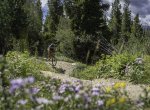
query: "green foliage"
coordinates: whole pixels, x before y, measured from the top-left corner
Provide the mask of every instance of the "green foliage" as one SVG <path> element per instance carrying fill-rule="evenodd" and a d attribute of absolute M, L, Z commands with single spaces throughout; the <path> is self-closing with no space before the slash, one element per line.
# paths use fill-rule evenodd
<path fill-rule="evenodd" d="M 124 42 L 127 42 L 130 36 L 131 28 L 131 10 L 130 12 L 129 7 L 130 3 L 129 0 L 125 0 L 124 9 L 124 11 L 122 17 L 121 30 L 121 34 L 124 40 Z"/>
<path fill-rule="evenodd" d="M 41 70 L 50 70 L 51 68 L 43 61 L 39 60 L 34 57 L 30 57 L 29 53 L 26 50 L 24 53 L 20 53 L 20 52 L 15 51 L 13 52 L 8 52 L 6 56 L 6 60 L 8 63 L 9 68 L 8 68 L 10 71 L 10 75 L 13 76 L 22 76 L 26 77 L 24 76 L 35 75 L 36 77 L 36 74 L 39 74 Z"/>
<path fill-rule="evenodd" d="M 72 73 L 71 73 L 71 76 L 73 76 L 73 77 L 81 78 L 81 79 L 84 79 L 85 78 L 85 79 L 88 79 L 88 78 L 86 78 L 86 73 L 83 73 L 83 77 L 82 77 L 82 71 L 83 71 L 89 67 L 86 64 L 83 64 L 83 63 L 79 63 L 80 62 L 76 63 L 76 66 Z M 79 74 L 80 73 L 80 74 Z M 89 79 L 90 79 L 90 78 Z"/>
<path fill-rule="evenodd" d="M 49 26 L 50 31 L 49 29 L 50 37 L 54 37 L 53 38 L 55 37 L 59 22 L 60 16 L 62 15 L 63 11 L 62 12 L 63 8 L 62 4 L 60 0 L 48 0 L 49 14 L 49 19 L 50 17 L 49 21 L 51 21 L 49 23 L 51 24 L 48 24 Z"/>
<path fill-rule="evenodd" d="M 94 56 L 98 54 L 94 51 L 99 51 L 99 47 L 98 49 L 95 49 L 96 45 L 99 40 L 101 40 L 101 36 L 103 36 L 106 38 L 109 38 L 104 36 L 104 33 L 105 35 L 108 31 L 107 30 L 106 22 L 104 18 L 104 13 L 108 8 L 109 7 L 107 4 L 103 4 L 102 1 L 96 0 L 95 1 L 89 0 L 75 1 L 77 0 L 72 1 L 68 0 L 65 0 L 65 8 L 66 14 L 71 20 L 71 28 L 72 30 L 75 35 L 74 42 L 73 42 L 76 58 L 83 62 L 90 63 L 92 62 L 93 55 Z M 87 12 L 88 10 L 88 14 Z M 108 40 L 110 39 L 106 39 Z M 93 48 L 94 46 L 94 50 Z"/>
<path fill-rule="evenodd" d="M 109 28 L 112 34 L 112 38 L 111 41 L 112 39 L 112 44 L 115 45 L 118 43 L 118 39 L 120 39 L 121 25 L 121 21 L 122 17 L 121 8 L 120 0 L 115 0 L 113 4 L 112 5 L 111 20 L 110 18 L 109 24 Z"/>
<path fill-rule="evenodd" d="M 56 38 L 59 42 L 59 44 L 57 48 L 57 51 L 64 55 L 65 56 L 73 58 L 75 57 L 74 47 L 73 44 L 75 37 L 75 36 L 71 30 L 70 27 L 70 20 L 66 18 L 62 17 L 61 16 L 60 22 L 58 28 L 58 30 L 56 34 Z"/>
<path fill-rule="evenodd" d="M 148 71 L 150 68 L 150 61 L 149 56 L 145 56 L 144 61 L 143 60 L 142 64 L 137 64 L 136 61 L 137 55 L 132 55 L 125 53 L 126 54 L 122 54 L 111 56 L 107 56 L 98 62 L 97 62 L 95 66 L 90 66 L 85 69 L 79 71 L 74 74 L 73 75 L 73 76 L 84 79 L 89 79 L 104 78 L 108 78 L 112 77 L 114 78 L 125 79 L 137 84 L 138 83 L 144 83 L 148 84 L 150 83 L 149 80 L 150 80 L 148 76 L 150 75 L 150 72 Z"/>
<path fill-rule="evenodd" d="M 0 33 L 0 54 L 5 54 L 8 50 L 9 49 L 12 42 L 11 41 L 11 25 L 12 17 L 10 15 L 10 9 L 8 0 L 4 0 L 0 2 L 0 28 L 1 26 Z"/>
<path fill-rule="evenodd" d="M 139 15 L 140 14 L 137 14 L 134 19 L 131 29 L 131 37 L 135 37 L 140 38 L 142 37 L 143 33 L 142 25 L 140 24 Z"/>

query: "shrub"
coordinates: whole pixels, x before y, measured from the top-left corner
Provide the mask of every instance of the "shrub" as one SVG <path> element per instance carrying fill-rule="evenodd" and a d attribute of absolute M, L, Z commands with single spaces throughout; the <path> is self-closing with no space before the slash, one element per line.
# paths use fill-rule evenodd
<path fill-rule="evenodd" d="M 143 57 L 145 58 L 141 58 L 142 62 L 142 64 L 138 64 L 136 63 L 137 55 L 132 55 L 125 53 L 124 54 L 120 54 L 111 56 L 108 56 L 104 57 L 93 66 L 89 66 L 85 69 L 80 71 L 78 71 L 78 73 L 72 75 L 79 78 L 88 79 L 102 78 L 100 77 L 106 78 L 110 78 L 110 77 L 122 79 L 127 79 L 135 83 L 150 83 L 150 78 L 148 77 L 146 77 L 150 75 L 149 69 L 150 71 L 150 57 L 148 56 Z"/>
<path fill-rule="evenodd" d="M 13 76 L 23 76 L 34 75 L 38 74 L 41 70 L 50 70 L 51 68 L 43 61 L 39 60 L 34 57 L 30 57 L 29 53 L 27 52 L 22 53 L 15 51 L 11 52 L 8 52 L 6 56 L 6 60 L 8 64 L 8 67 L 10 68 L 8 68 Z"/>

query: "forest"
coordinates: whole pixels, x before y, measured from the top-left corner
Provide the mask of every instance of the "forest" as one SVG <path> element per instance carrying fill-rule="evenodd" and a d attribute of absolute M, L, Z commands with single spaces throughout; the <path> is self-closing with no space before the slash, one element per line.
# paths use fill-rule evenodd
<path fill-rule="evenodd" d="M 0 110 L 82 110 L 150 110 L 150 28 L 141 22 L 142 18 L 139 12 L 133 15 L 133 11 L 131 8 L 131 2 L 136 0 L 113 0 L 112 4 L 107 2 L 104 0 L 47 0 L 47 12 L 44 12 L 42 5 L 42 0 L 1 0 L 0 3 L 0 106 Z M 52 43 L 56 45 L 56 52 L 55 56 L 57 60 L 56 66 L 54 67 L 47 61 L 48 55 L 47 48 Z"/>

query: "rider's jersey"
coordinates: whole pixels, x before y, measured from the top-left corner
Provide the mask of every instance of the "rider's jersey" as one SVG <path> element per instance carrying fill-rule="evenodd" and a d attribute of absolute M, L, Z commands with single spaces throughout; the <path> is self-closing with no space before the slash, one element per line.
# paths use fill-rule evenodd
<path fill-rule="evenodd" d="M 55 50 L 55 45 L 53 44 L 51 44 L 48 46 L 48 50 L 53 51 Z"/>

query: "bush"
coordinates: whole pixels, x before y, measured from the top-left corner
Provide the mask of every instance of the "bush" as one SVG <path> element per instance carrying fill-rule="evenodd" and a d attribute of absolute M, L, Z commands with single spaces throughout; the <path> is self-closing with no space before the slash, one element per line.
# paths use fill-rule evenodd
<path fill-rule="evenodd" d="M 38 74 L 41 70 L 51 70 L 51 68 L 43 61 L 39 60 L 34 57 L 30 57 L 29 53 L 27 52 L 22 53 L 15 51 L 11 52 L 8 52 L 6 56 L 6 60 L 8 64 L 8 67 L 10 68 L 8 68 L 13 76 L 22 76 L 26 77 L 24 76 L 34 75 Z"/>
<path fill-rule="evenodd" d="M 87 66 L 89 67 L 83 70 L 79 71 L 73 76 L 80 78 L 87 79 L 104 78 L 110 78 L 110 77 L 122 79 L 126 79 L 131 81 L 135 83 L 150 83 L 150 78 L 148 77 L 146 77 L 150 75 L 149 69 L 150 71 L 150 57 L 148 56 L 146 56 L 142 59 L 140 59 L 145 61 L 142 61 L 142 64 L 138 64 L 136 63 L 137 55 L 132 55 L 125 53 L 124 54 L 120 54 L 112 56 L 108 56 L 104 57 L 93 66 Z"/>

